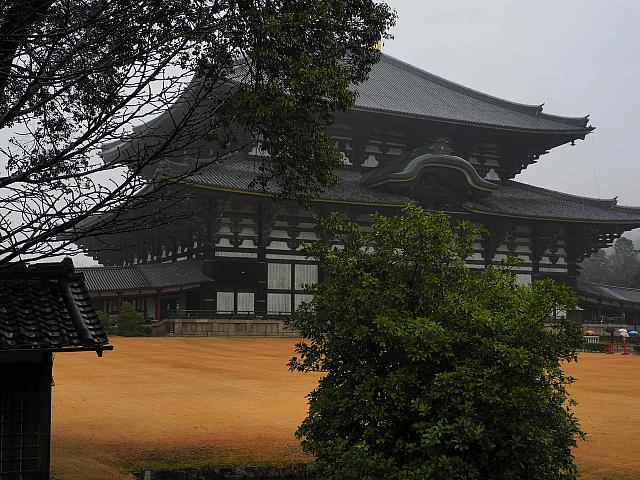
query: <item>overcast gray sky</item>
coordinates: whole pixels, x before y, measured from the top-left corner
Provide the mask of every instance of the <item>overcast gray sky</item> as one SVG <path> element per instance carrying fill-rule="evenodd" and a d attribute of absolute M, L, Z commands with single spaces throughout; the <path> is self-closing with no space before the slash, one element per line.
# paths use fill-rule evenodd
<path fill-rule="evenodd" d="M 398 13 L 397 25 L 393 30 L 395 39 L 384 42 L 384 52 L 433 73 L 478 90 L 513 101 L 531 104 L 545 103 L 544 112 L 572 116 L 590 114 L 591 123 L 597 129 L 574 146 L 557 147 L 517 177 L 519 181 L 570 193 L 605 198 L 618 196 L 619 204 L 640 205 L 640 193 L 638 161 L 640 117 L 640 3 L 636 0 L 535 0 L 386 0 Z"/>

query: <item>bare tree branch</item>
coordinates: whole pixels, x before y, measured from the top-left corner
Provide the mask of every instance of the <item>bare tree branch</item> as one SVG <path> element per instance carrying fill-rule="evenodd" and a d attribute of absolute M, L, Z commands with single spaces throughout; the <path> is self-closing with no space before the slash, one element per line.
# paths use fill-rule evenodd
<path fill-rule="evenodd" d="M 348 86 L 363 81 L 379 53 L 372 47 L 395 20 L 387 5 L 369 0 L 135 0 L 7 0 L 0 4 L 0 266 L 19 259 L 38 259 L 78 249 L 75 243 L 87 238 L 113 235 L 175 221 L 154 206 L 181 201 L 193 207 L 192 194 L 178 189 L 175 183 L 242 151 L 258 135 L 270 153 L 256 168 L 255 189 L 276 183 L 282 195 L 293 198 L 308 196 L 334 181 L 331 171 L 341 161 L 323 132 L 336 110 L 348 108 L 355 99 Z M 186 163 L 171 179 L 156 172 L 167 160 Z"/>

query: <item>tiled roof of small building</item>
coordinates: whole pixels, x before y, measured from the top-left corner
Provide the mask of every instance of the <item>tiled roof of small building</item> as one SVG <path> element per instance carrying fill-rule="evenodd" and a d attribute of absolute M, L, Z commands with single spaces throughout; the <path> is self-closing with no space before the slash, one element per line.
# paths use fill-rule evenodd
<path fill-rule="evenodd" d="M 382 54 L 379 62 L 373 66 L 368 79 L 355 88 L 358 93 L 355 108 L 400 114 L 431 119 L 525 131 L 561 133 L 588 133 L 592 128 L 587 126 L 589 117 L 564 117 L 542 113 L 542 105 L 525 105 L 497 98 L 444 79 L 387 55 Z"/>
<path fill-rule="evenodd" d="M 632 303 L 640 304 L 640 289 L 636 289 L 632 288 L 615 286 L 604 285 L 578 280 L 576 291 L 582 296 L 608 300 L 617 302 Z"/>
<path fill-rule="evenodd" d="M 211 279 L 202 273 L 202 264 L 196 260 L 180 261 L 156 264 L 140 264 L 131 266 L 109 267 L 89 267 L 77 269 L 84 274 L 88 292 L 107 292 L 153 288 L 164 288 L 193 285 L 211 281 Z"/>
<path fill-rule="evenodd" d="M 466 202 L 462 205 L 468 210 L 473 212 L 514 217 L 518 217 L 601 223 L 636 224 L 640 225 L 640 213 L 626 207 L 617 207 L 615 199 L 604 200 L 577 196 L 533 186 L 513 181 L 507 181 L 484 198 L 471 202 Z"/>
<path fill-rule="evenodd" d="M 23 349 L 59 350 L 68 347 L 99 347 L 107 343 L 108 339 L 91 303 L 82 275 L 74 271 L 72 262 L 68 259 L 59 263 L 25 265 L 15 264 L 0 268 L 0 351 Z"/>

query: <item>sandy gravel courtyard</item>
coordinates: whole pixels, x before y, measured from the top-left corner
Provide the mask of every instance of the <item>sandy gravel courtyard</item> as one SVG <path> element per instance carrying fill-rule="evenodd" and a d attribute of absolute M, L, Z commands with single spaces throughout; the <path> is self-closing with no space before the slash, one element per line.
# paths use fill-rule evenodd
<path fill-rule="evenodd" d="M 305 461 L 293 433 L 306 412 L 305 396 L 316 384 L 318 376 L 290 373 L 285 364 L 293 355 L 293 339 L 123 338 L 113 337 L 114 350 L 97 359 L 96 354 L 78 353 L 59 354 L 55 357 L 52 423 L 52 472 L 60 480 L 89 478 L 116 479 L 119 470 L 125 471 L 148 465 L 197 466 L 204 460 L 215 463 L 272 463 L 276 458 L 285 463 Z"/>
<path fill-rule="evenodd" d="M 293 339 L 219 338 L 115 338 L 111 341 L 116 349 L 100 359 L 89 353 L 58 354 L 55 359 L 54 373 L 52 435 L 52 471 L 56 479 L 103 479 L 126 478 L 125 472 L 150 466 L 195 467 L 207 464 L 279 464 L 305 461 L 293 433 L 306 411 L 306 395 L 316 384 L 318 376 L 289 372 L 285 364 L 293 354 Z M 628 479 L 640 477 L 640 458 L 637 447 L 640 435 L 640 357 L 585 353 L 578 364 L 569 366 L 568 371 L 578 379 L 572 390 L 579 404 L 576 410 L 590 439 L 575 451 L 585 479 Z"/>

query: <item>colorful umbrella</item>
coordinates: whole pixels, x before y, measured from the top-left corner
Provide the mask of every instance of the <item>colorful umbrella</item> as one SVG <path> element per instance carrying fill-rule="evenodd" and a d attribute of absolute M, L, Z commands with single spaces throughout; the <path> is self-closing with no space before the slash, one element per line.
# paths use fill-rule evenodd
<path fill-rule="evenodd" d="M 592 330 L 588 330 L 584 333 L 587 335 L 594 335 L 594 332 Z"/>
<path fill-rule="evenodd" d="M 639 333 L 635 330 L 631 330 L 627 332 L 631 335 L 635 335 Z"/>
<path fill-rule="evenodd" d="M 630 336 L 629 333 L 628 334 L 625 330 L 624 332 L 620 332 L 620 335 L 625 338 L 628 338 Z"/>
<path fill-rule="evenodd" d="M 624 333 L 628 333 L 627 330 L 628 329 L 622 328 L 618 329 L 617 332 L 621 334 Z"/>

